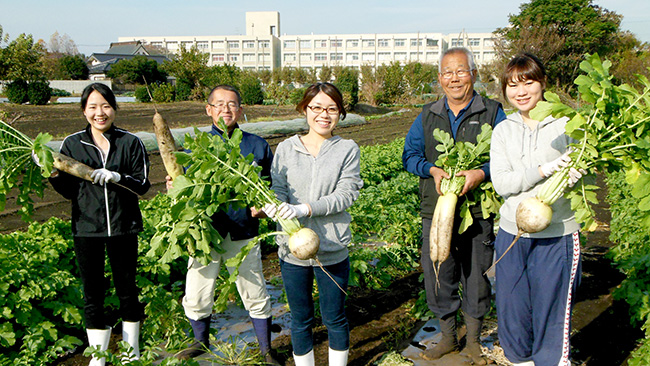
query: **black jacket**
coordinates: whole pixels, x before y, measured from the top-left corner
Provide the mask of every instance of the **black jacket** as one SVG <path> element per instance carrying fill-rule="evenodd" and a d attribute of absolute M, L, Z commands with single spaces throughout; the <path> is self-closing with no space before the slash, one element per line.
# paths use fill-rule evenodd
<path fill-rule="evenodd" d="M 95 169 L 105 168 L 119 173 L 121 177 L 118 185 L 111 183 L 101 186 L 62 172 L 55 178 L 50 178 L 50 182 L 56 191 L 72 202 L 72 232 L 74 236 L 85 237 L 101 237 L 134 234 L 142 230 L 142 218 L 138 203 L 138 196 L 146 193 L 150 187 L 149 176 L 149 160 L 145 147 L 140 139 L 127 131 L 113 126 L 103 134 L 109 141 L 109 151 L 105 162 L 99 148 L 94 144 L 89 125 L 86 129 L 66 137 L 62 144 L 60 152 Z"/>

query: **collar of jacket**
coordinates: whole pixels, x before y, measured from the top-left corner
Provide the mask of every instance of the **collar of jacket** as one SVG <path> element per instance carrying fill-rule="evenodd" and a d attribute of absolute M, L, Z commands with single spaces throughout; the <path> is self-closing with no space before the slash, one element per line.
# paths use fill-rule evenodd
<path fill-rule="evenodd" d="M 475 90 L 473 93 L 472 99 L 467 110 L 466 109 L 465 115 L 469 115 L 471 114 L 478 113 L 487 109 L 482 99 Z M 432 104 L 429 108 L 432 113 L 443 116 L 447 116 L 447 97 L 445 97 Z"/>
<path fill-rule="evenodd" d="M 91 126 L 92 125 L 88 124 L 85 129 L 85 134 L 82 135 L 82 141 L 92 144 L 94 144 L 94 142 L 92 136 Z M 113 138 L 115 134 L 116 128 L 114 124 L 107 130 L 103 134 L 112 145 L 113 142 Z"/>
<path fill-rule="evenodd" d="M 223 135 L 223 131 L 219 129 L 216 125 L 212 124 L 211 134 L 214 135 L 224 136 Z M 232 132 L 234 132 L 234 130 L 239 128 L 239 126 L 240 125 L 236 124 L 234 129 L 230 132 L 229 131 L 228 137 L 230 137 L 232 136 Z"/>

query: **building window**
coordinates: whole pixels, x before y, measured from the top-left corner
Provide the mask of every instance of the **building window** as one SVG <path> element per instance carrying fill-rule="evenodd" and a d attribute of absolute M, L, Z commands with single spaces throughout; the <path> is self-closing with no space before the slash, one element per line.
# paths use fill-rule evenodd
<path fill-rule="evenodd" d="M 359 54 L 357 53 L 346 53 L 346 61 L 349 62 L 354 61 L 358 61 L 359 59 Z"/>
<path fill-rule="evenodd" d="M 294 53 L 290 53 L 288 54 L 284 54 L 284 61 L 287 62 L 295 61 L 296 59 L 296 55 Z"/>
<path fill-rule="evenodd" d="M 255 41 L 244 41 L 243 44 L 243 48 L 246 49 L 251 49 L 255 48 Z"/>
<path fill-rule="evenodd" d="M 404 47 L 406 44 L 406 39 L 395 39 L 395 47 Z"/>
<path fill-rule="evenodd" d="M 232 62 L 238 62 L 239 58 L 239 55 L 233 54 L 235 55 L 229 55 L 229 61 Z"/>
<path fill-rule="evenodd" d="M 426 42 L 427 47 L 437 47 L 438 45 L 438 40 L 436 39 L 427 39 Z"/>
<path fill-rule="evenodd" d="M 493 47 L 495 42 L 493 38 L 488 38 L 484 39 L 484 47 Z"/>
<path fill-rule="evenodd" d="M 191 48 L 193 44 L 193 42 L 191 41 L 182 41 L 181 44 L 181 46 L 185 48 L 187 50 L 191 49 Z"/>
<path fill-rule="evenodd" d="M 405 52 L 395 52 L 394 55 L 394 59 L 397 61 L 406 61 L 407 59 L 407 53 Z"/>
<path fill-rule="evenodd" d="M 210 44 L 206 41 L 200 41 L 198 42 L 197 43 L 197 48 L 202 50 L 207 49 L 208 49 L 209 45 Z"/>
<path fill-rule="evenodd" d="M 162 48 L 163 45 L 162 42 L 152 42 L 149 44 L 153 47 L 158 47 Z"/>
<path fill-rule="evenodd" d="M 228 41 L 228 48 L 232 49 L 236 48 L 236 49 L 240 48 L 240 46 L 239 41 Z"/>
<path fill-rule="evenodd" d="M 212 41 L 212 48 L 215 49 L 220 49 L 224 48 L 224 41 Z"/>
<path fill-rule="evenodd" d="M 179 48 L 178 47 L 178 43 L 175 41 L 170 41 L 166 43 L 166 46 L 168 50 L 175 49 Z"/>
<path fill-rule="evenodd" d="M 225 60 L 224 54 L 214 54 L 213 53 L 212 58 L 213 63 L 222 62 L 226 61 Z"/>
<path fill-rule="evenodd" d="M 495 52 L 491 51 L 487 51 L 489 52 L 484 52 L 483 57 L 483 61 L 486 62 L 492 61 L 495 57 Z"/>
<path fill-rule="evenodd" d="M 415 47 L 422 46 L 422 39 L 410 39 L 410 45 L 411 47 Z"/>
<path fill-rule="evenodd" d="M 375 41 L 373 40 L 363 40 L 362 43 L 362 47 L 374 47 L 375 45 Z"/>
<path fill-rule="evenodd" d="M 258 54 L 258 60 L 259 62 L 263 62 L 270 61 L 270 54 L 268 53 L 262 53 Z"/>
<path fill-rule="evenodd" d="M 301 40 L 299 45 L 301 49 L 310 49 L 312 47 L 311 44 L 311 40 Z"/>
<path fill-rule="evenodd" d="M 389 52 L 379 52 L 377 56 L 379 61 L 387 61 L 391 60 L 391 53 Z"/>
<path fill-rule="evenodd" d="M 277 37 L 277 29 L 275 25 L 271 25 L 270 28 L 270 34 Z"/>
<path fill-rule="evenodd" d="M 314 60 L 317 61 L 327 61 L 327 54 L 325 53 L 315 53 L 314 56 Z"/>
<path fill-rule="evenodd" d="M 355 48 L 359 46 L 359 41 L 357 40 L 347 40 L 346 42 L 346 46 L 349 48 Z"/>
<path fill-rule="evenodd" d="M 295 49 L 295 40 L 286 40 L 288 41 L 284 41 L 284 46 L 282 46 L 286 49 Z"/>
<path fill-rule="evenodd" d="M 458 38 L 452 38 L 451 41 L 451 46 L 454 47 L 462 47 L 463 45 L 463 40 Z"/>
<path fill-rule="evenodd" d="M 375 54 L 373 53 L 362 53 L 362 61 L 374 61 L 375 59 Z"/>
<path fill-rule="evenodd" d="M 343 54 L 341 53 L 331 53 L 330 56 L 330 60 L 335 61 L 339 61 L 343 60 Z"/>
<path fill-rule="evenodd" d="M 480 38 L 470 38 L 468 41 L 468 46 L 471 47 L 479 47 L 480 45 Z"/>
<path fill-rule="evenodd" d="M 243 54 L 243 61 L 246 62 L 254 62 L 256 61 L 255 54 L 251 53 L 247 53 Z"/>
<path fill-rule="evenodd" d="M 378 47 L 389 47 L 389 43 L 391 41 L 388 39 L 379 39 L 378 42 Z"/>
<path fill-rule="evenodd" d="M 330 40 L 330 47 L 334 48 L 338 48 L 342 47 L 342 40 L 334 39 L 336 40 Z"/>
<path fill-rule="evenodd" d="M 438 61 L 439 56 L 438 53 L 439 52 L 426 52 L 426 61 Z"/>
<path fill-rule="evenodd" d="M 300 57 L 300 61 L 302 62 L 307 61 L 311 61 L 311 54 L 301 54 Z"/>
<path fill-rule="evenodd" d="M 267 50 L 270 46 L 270 45 L 269 41 L 259 41 L 259 47 L 264 49 L 265 47 Z"/>
<path fill-rule="evenodd" d="M 327 48 L 327 40 L 314 40 L 315 48 Z"/>
<path fill-rule="evenodd" d="M 410 60 L 413 61 L 418 61 L 423 60 L 423 53 L 421 52 L 410 52 Z"/>

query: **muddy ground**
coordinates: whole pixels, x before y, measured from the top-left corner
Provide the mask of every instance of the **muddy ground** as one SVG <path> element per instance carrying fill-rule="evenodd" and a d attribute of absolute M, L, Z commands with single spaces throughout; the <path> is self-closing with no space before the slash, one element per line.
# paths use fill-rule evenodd
<path fill-rule="evenodd" d="M 624 277 L 612 267 L 604 255 L 612 244 L 609 240 L 609 211 L 606 204 L 601 204 L 596 209 L 601 226 L 597 232 L 588 234 L 583 244 L 583 276 L 574 311 L 572 341 L 574 363 L 578 365 L 601 366 L 627 365 L 626 359 L 644 334 L 629 325 L 629 318 L 626 305 L 613 299 L 611 293 Z M 370 291 L 362 289 L 351 291 L 347 304 L 347 309 L 351 327 L 351 348 L 349 364 L 354 366 L 369 365 L 387 351 L 405 349 L 422 323 L 412 318 L 408 313 L 420 289 L 419 268 L 384 291 Z M 1 104 L 0 109 L 7 113 L 14 126 L 33 138 L 40 132 L 47 132 L 59 138 L 85 127 L 86 123 L 77 105 L 19 106 Z M 412 107 L 409 112 L 371 120 L 365 125 L 341 128 L 335 132 L 343 137 L 353 139 L 360 145 L 371 145 L 390 141 L 397 137 L 404 137 L 420 109 Z M 172 128 L 210 125 L 201 102 L 183 102 L 158 106 Z M 131 131 L 151 131 L 152 105 L 122 103 L 115 124 Z M 69 203 L 49 188 L 43 198 L 37 201 L 34 219 L 44 221 L 53 216 L 69 218 Z M 260 118 L 289 119 L 299 116 L 292 107 L 252 106 L 245 109 L 249 122 Z M 25 224 L 17 215 L 15 205 L 10 200 L 5 211 L 0 213 L 0 232 L 5 233 L 24 228 Z M 152 188 L 145 198 L 151 197 L 163 188 L 165 173 L 159 156 L 153 153 L 151 174 Z M 279 350 L 281 359 L 292 366 L 290 338 L 278 337 L 272 345 Z M 316 328 L 316 359 L 326 359 L 327 337 L 323 326 Z M 279 275 L 276 256 L 270 252 L 265 259 L 267 277 Z M 58 363 L 67 366 L 87 364 L 87 360 L 78 354 Z M 274 148 L 286 135 L 266 138 Z M 446 365 L 468 365 L 450 358 Z M 601 203 L 606 193 L 604 187 L 600 193 Z"/>

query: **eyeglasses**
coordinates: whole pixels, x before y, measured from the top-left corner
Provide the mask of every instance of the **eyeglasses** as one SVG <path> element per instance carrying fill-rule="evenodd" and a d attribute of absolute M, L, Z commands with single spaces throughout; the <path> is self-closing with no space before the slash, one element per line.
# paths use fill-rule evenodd
<path fill-rule="evenodd" d="M 445 71 L 441 73 L 441 74 L 444 79 L 451 79 L 454 74 L 458 77 L 461 78 L 471 75 L 471 70 L 463 69 L 455 71 Z"/>
<path fill-rule="evenodd" d="M 335 115 L 339 114 L 339 108 L 334 106 L 324 108 L 320 106 L 307 106 L 312 112 L 316 114 L 320 114 L 324 111 L 331 115 Z"/>
<path fill-rule="evenodd" d="M 237 111 L 240 107 L 237 103 L 233 102 L 229 102 L 227 103 L 221 103 L 214 105 L 216 104 L 207 103 L 211 106 L 215 108 L 223 110 L 223 109 L 227 108 L 233 111 Z"/>

